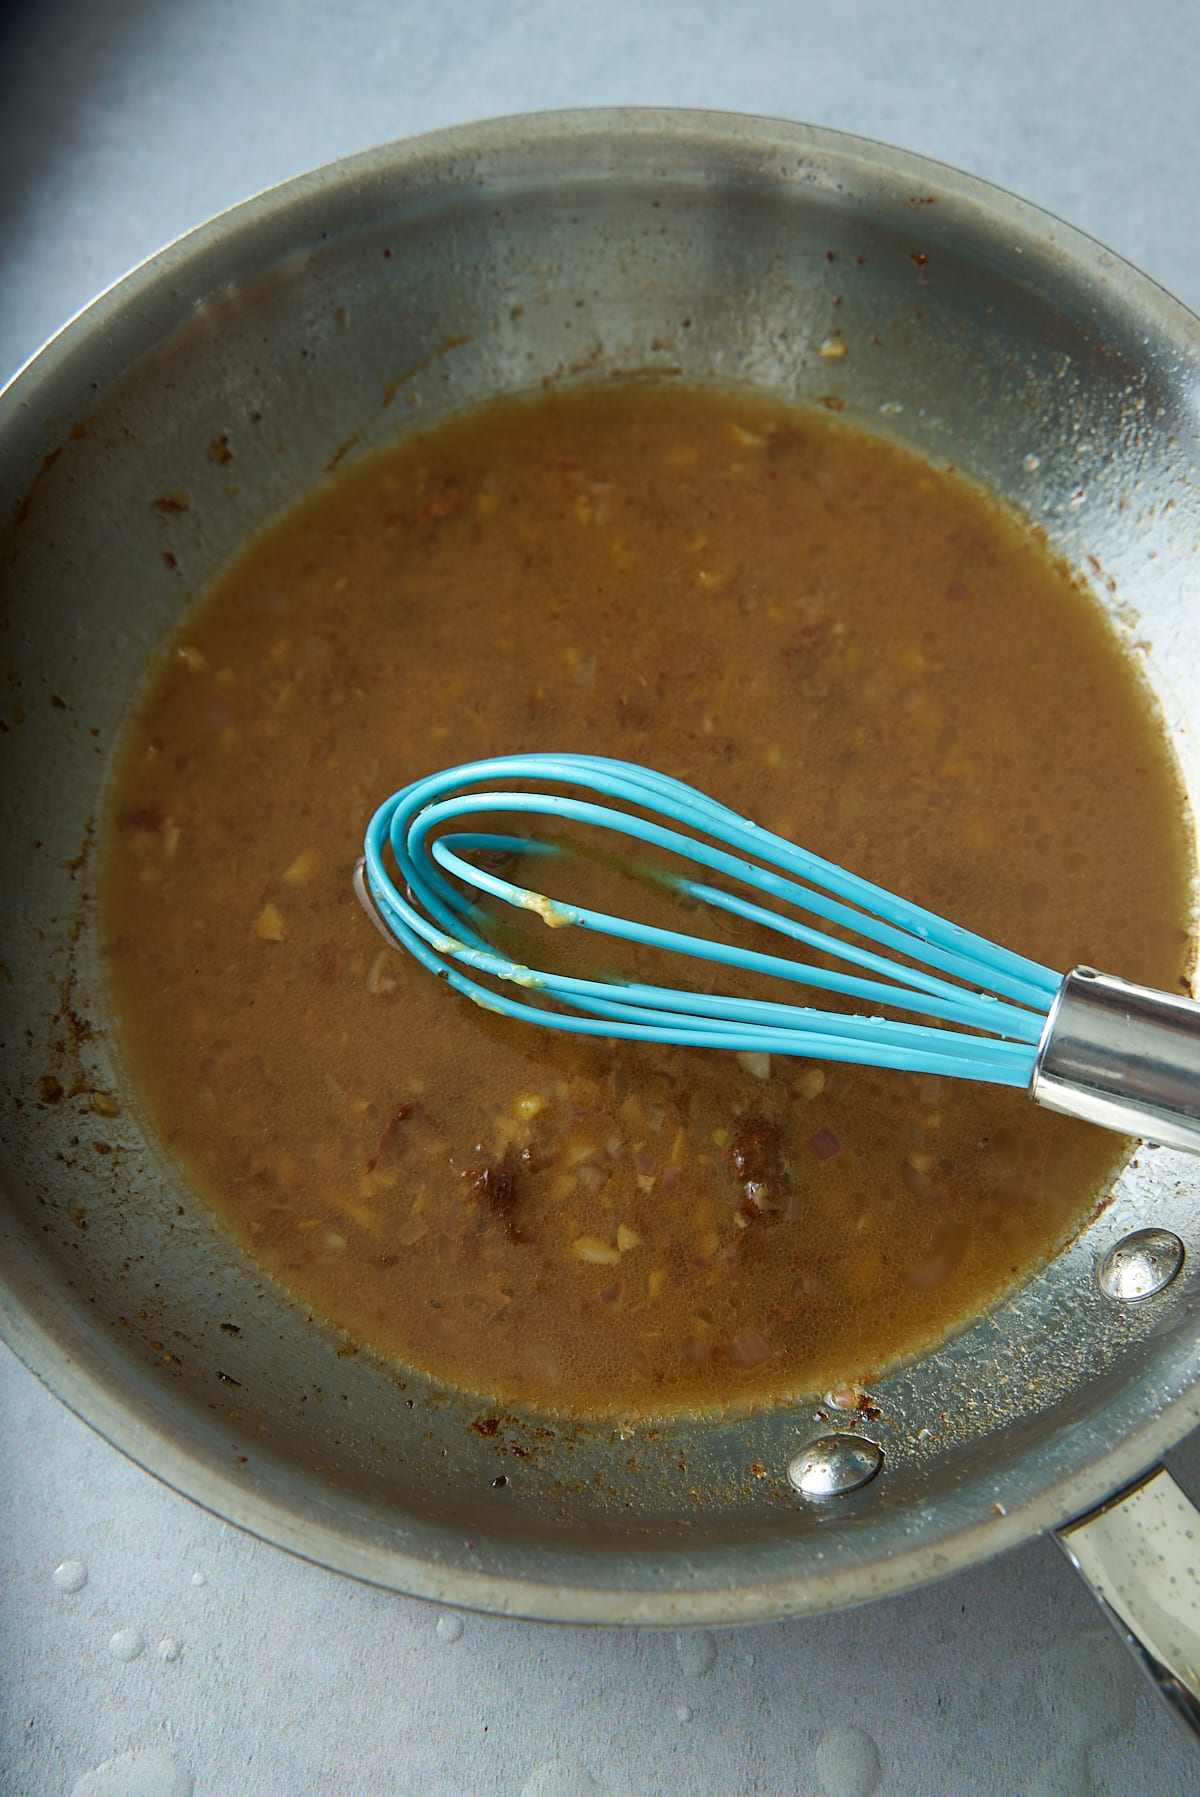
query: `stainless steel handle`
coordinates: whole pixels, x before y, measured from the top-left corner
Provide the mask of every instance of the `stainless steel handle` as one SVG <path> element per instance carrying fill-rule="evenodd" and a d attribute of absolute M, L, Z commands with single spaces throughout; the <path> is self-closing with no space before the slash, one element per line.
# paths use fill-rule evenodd
<path fill-rule="evenodd" d="M 1156 991 L 1081 967 L 1066 975 L 1053 1003 L 1040 1043 L 1029 1091 L 1035 1102 L 1054 1110 L 1166 1145 L 1200 1153 L 1200 1005 L 1192 999 Z"/>
<path fill-rule="evenodd" d="M 1200 1514 L 1165 1468 L 1159 1467 L 1078 1521 L 1056 1531 L 1056 1539 L 1134 1655 L 1181 1722 L 1200 1737 Z"/>

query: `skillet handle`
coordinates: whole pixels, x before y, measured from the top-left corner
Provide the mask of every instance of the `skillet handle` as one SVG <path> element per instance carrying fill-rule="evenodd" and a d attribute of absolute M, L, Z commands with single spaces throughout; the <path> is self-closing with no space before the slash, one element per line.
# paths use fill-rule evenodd
<path fill-rule="evenodd" d="M 1056 1531 L 1056 1540 L 1149 1677 L 1188 1732 L 1200 1738 L 1200 1513 L 1166 1469 L 1159 1466 L 1088 1514 Z"/>
<path fill-rule="evenodd" d="M 1040 1041 L 1028 1092 L 1034 1101 L 1050 1109 L 1172 1147 L 1200 1153 L 1200 1004 L 1189 998 L 1135 985 L 1081 966 L 1066 975 L 1056 995 Z"/>

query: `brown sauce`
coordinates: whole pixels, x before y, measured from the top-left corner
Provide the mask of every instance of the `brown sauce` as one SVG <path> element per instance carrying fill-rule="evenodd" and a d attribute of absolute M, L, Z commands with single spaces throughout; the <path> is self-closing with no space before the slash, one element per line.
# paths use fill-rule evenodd
<path fill-rule="evenodd" d="M 202 1194 L 258 1261 L 320 1314 L 378 1352 L 475 1391 L 559 1409 L 660 1411 L 821 1392 L 918 1353 L 977 1315 L 1053 1253 L 1097 1205 L 1123 1153 L 1114 1137 L 1037 1111 L 1021 1092 L 774 1057 L 766 1069 L 721 1053 L 573 1040 L 484 1014 L 376 937 L 349 883 L 368 816 L 387 794 L 427 770 L 494 753 L 569 748 L 660 767 L 815 850 L 1060 970 L 1083 961 L 1170 988 L 1189 968 L 1190 850 L 1181 785 L 1146 691 L 1099 609 L 1033 532 L 962 479 L 829 418 L 700 393 L 616 389 L 497 405 L 346 471 L 255 543 L 197 608 L 156 669 L 127 732 L 112 788 L 103 903 L 125 1057 L 153 1126 Z"/>

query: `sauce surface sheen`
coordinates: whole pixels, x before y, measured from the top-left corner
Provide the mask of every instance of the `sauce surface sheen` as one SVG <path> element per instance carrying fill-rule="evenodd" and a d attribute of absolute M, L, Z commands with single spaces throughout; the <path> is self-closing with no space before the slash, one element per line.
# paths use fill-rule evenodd
<path fill-rule="evenodd" d="M 823 1392 L 922 1351 L 985 1309 L 1053 1252 L 1096 1207 L 1122 1156 L 1114 1137 L 1036 1110 L 1021 1092 L 779 1057 L 745 1066 L 730 1054 L 568 1038 L 486 1014 L 380 941 L 350 891 L 367 817 L 389 793 L 425 771 L 495 753 L 570 750 L 618 756 L 665 770 L 829 858 L 1055 968 L 1087 963 L 1170 988 L 1189 968 L 1190 850 L 1182 790 L 1151 702 L 1100 609 L 1034 533 L 964 480 L 838 421 L 726 395 L 616 388 L 495 405 L 349 469 L 253 544 L 195 610 L 155 671 L 128 730 L 113 780 L 102 896 L 109 961 L 127 1064 L 156 1132 L 253 1256 L 322 1316 L 379 1352 L 486 1395 L 585 1412 L 688 1409 Z M 619 877 L 593 865 L 588 897 L 629 909 Z M 529 960 L 552 953 L 535 918 Z"/>

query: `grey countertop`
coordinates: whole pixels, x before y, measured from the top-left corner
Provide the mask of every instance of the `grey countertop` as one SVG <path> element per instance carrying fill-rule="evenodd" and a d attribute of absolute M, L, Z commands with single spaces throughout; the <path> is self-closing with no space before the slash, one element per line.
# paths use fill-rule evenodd
<path fill-rule="evenodd" d="M 88 1431 L 0 1349 L 2 1573 L 0 1584 L 0 1791 L 27 1797 L 307 1797 L 447 1797 L 782 1793 L 1170 1797 L 1200 1789 L 1200 1760 L 1148 1691 L 1048 1540 L 933 1588 L 845 1615 L 687 1637 L 550 1628 L 439 1611 L 340 1579 L 243 1536 L 158 1485 Z M 761 112 L 838 126 L 931 154 L 1012 188 L 1092 232 L 1200 310 L 1199 11 L 1194 0 L 1160 0 L 1153 12 L 1106 0 L 1018 0 L 987 10 L 962 0 L 818 7 L 805 0 L 664 0 L 581 9 L 545 0 L 446 0 L 438 7 L 397 0 L 141 0 L 45 0 L 9 6 L 0 25 L 1 376 L 125 268 L 222 207 L 309 166 L 386 139 L 497 113 L 586 104 L 681 104 Z M 1173 1457 L 1182 1480 L 1200 1492 L 1200 1436 Z"/>

